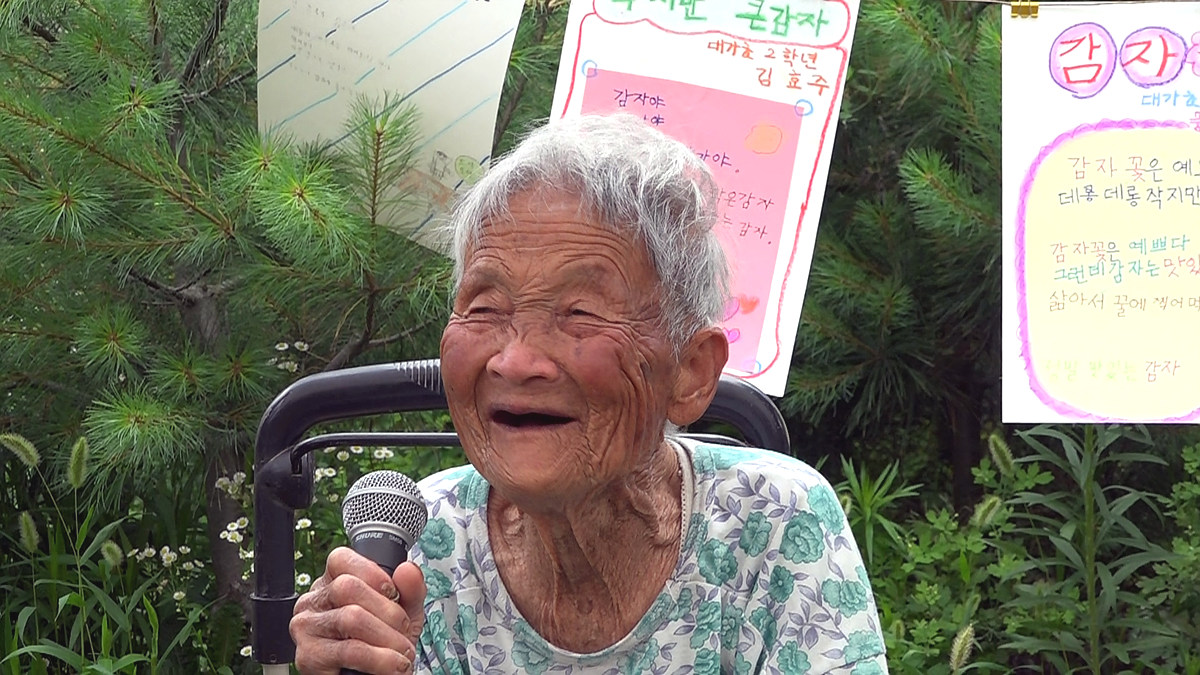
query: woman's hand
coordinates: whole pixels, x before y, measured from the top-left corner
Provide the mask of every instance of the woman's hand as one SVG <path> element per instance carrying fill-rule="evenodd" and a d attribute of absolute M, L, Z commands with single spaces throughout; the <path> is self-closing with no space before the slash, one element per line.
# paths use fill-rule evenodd
<path fill-rule="evenodd" d="M 305 675 L 336 675 L 344 668 L 370 673 L 412 672 L 416 647 L 425 619 L 423 608 L 426 590 L 421 570 L 411 562 L 401 563 L 391 578 L 376 563 L 346 547 L 339 547 L 329 554 L 324 575 L 297 602 L 289 628 L 296 647 L 295 665 Z"/>

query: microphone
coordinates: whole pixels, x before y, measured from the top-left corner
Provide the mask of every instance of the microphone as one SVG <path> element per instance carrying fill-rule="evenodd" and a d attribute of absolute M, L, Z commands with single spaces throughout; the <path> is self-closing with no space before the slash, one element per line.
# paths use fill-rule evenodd
<path fill-rule="evenodd" d="M 353 550 L 377 563 L 390 577 L 398 566 L 408 558 L 408 553 L 428 522 L 428 509 L 418 487 L 412 479 L 398 472 L 385 470 L 367 473 L 353 484 L 343 500 L 343 524 Z M 355 675 L 360 671 L 341 669 L 342 675 Z"/>
<path fill-rule="evenodd" d="M 399 564 L 407 559 L 409 551 L 426 526 L 428 515 L 427 506 L 415 481 L 396 471 L 382 470 L 365 474 L 351 486 L 343 501 L 343 524 L 352 549 L 380 565 L 390 576 Z"/>

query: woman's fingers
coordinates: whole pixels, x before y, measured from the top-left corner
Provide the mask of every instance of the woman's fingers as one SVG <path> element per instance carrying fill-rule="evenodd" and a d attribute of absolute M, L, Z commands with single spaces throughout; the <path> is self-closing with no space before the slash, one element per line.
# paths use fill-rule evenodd
<path fill-rule="evenodd" d="M 424 622 L 423 605 L 425 592 L 422 572 L 410 562 L 399 567 L 394 578 L 390 578 L 377 564 L 347 548 L 339 548 L 330 553 L 324 575 L 297 602 L 289 629 L 297 646 L 296 665 L 303 673 L 336 674 L 345 667 L 367 673 L 382 672 L 410 672 L 415 656 L 415 645 Z"/>
<path fill-rule="evenodd" d="M 405 562 L 398 566 L 392 577 L 392 581 L 399 594 L 399 603 L 407 618 L 410 626 L 401 629 L 415 644 L 418 640 L 424 624 L 424 603 L 426 596 L 426 586 L 421 569 L 415 564 L 411 562 Z"/>

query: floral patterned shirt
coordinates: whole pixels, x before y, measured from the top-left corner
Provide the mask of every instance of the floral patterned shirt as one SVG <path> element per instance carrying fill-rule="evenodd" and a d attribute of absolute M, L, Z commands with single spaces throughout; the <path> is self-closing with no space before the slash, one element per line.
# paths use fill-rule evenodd
<path fill-rule="evenodd" d="M 629 634 L 601 652 L 581 654 L 559 649 L 537 634 L 516 609 L 497 571 L 488 538 L 486 508 L 489 485 L 471 466 L 451 469 L 425 479 L 419 485 L 430 507 L 430 520 L 412 555 L 423 569 L 427 585 L 426 622 L 418 647 L 417 671 L 439 673 L 547 673 L 664 674 L 751 673 L 875 675 L 888 672 L 876 609 L 862 560 L 834 491 L 818 472 L 798 460 L 770 451 L 709 445 L 680 439 L 682 458 L 691 460 L 689 521 L 677 566 L 652 606 Z"/>

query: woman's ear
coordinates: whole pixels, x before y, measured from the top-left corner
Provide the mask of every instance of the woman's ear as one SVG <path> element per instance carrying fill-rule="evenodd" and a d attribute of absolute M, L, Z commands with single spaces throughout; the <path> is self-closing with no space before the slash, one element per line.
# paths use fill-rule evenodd
<path fill-rule="evenodd" d="M 721 372 L 728 358 L 729 345 L 724 331 L 717 327 L 710 327 L 699 331 L 691 338 L 680 355 L 679 369 L 671 401 L 667 411 L 668 419 L 677 426 L 685 426 L 700 418 L 707 409 L 715 395 Z"/>

